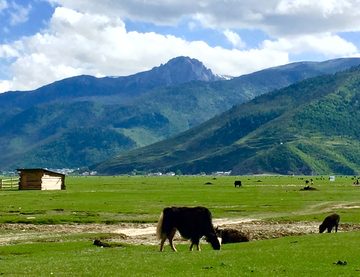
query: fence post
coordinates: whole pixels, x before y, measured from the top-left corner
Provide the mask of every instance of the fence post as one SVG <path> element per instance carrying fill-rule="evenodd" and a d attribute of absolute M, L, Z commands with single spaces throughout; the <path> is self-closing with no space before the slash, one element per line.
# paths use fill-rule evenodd
<path fill-rule="evenodd" d="M 2 179 L 0 179 L 0 189 L 2 189 Z"/>

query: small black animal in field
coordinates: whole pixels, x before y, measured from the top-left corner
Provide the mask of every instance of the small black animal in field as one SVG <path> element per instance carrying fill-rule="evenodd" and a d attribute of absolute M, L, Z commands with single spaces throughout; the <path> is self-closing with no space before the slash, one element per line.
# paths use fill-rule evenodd
<path fill-rule="evenodd" d="M 97 239 L 94 241 L 94 245 L 96 245 L 102 247 L 112 247 L 107 243 L 101 242 L 101 241 Z"/>
<path fill-rule="evenodd" d="M 313 187 L 307 186 L 301 189 L 300 190 L 300 191 L 304 191 L 308 190 L 317 191 L 317 189 Z"/>
<path fill-rule="evenodd" d="M 319 227 L 319 233 L 323 233 L 327 228 L 329 234 L 330 233 L 331 233 L 333 227 L 335 227 L 335 231 L 337 232 L 340 219 L 340 216 L 337 214 L 333 214 L 326 217 L 323 222 Z"/>
<path fill-rule="evenodd" d="M 250 240 L 248 234 L 242 232 L 235 229 L 223 229 L 215 228 L 217 236 L 221 237 L 222 241 L 222 244 L 232 243 L 247 242 Z"/>
<path fill-rule="evenodd" d="M 178 230 L 182 237 L 192 240 L 189 250 L 192 251 L 193 246 L 196 245 L 198 252 L 200 249 L 199 242 L 202 237 L 205 236 L 207 241 L 210 242 L 214 250 L 220 250 L 220 243 L 217 237 L 212 222 L 211 212 L 205 207 L 168 207 L 163 210 L 157 225 L 157 235 L 161 242 L 159 251 L 163 251 L 165 241 L 168 239 L 172 250 L 177 251 L 173 244 L 173 239 L 177 230 Z"/>
<path fill-rule="evenodd" d="M 237 187 L 237 186 L 242 187 L 242 182 L 238 180 L 237 179 L 234 183 L 234 186 Z"/>

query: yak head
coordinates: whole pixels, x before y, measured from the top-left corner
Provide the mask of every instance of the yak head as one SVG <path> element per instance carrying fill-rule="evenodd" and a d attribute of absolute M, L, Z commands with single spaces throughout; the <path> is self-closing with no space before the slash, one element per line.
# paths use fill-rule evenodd
<path fill-rule="evenodd" d="M 324 224 L 321 224 L 319 227 L 319 233 L 323 233 L 325 231 L 326 227 Z"/>
<path fill-rule="evenodd" d="M 211 244 L 214 250 L 220 250 L 221 246 L 221 238 L 217 236 L 215 232 L 214 233 L 210 233 L 210 234 L 206 236 L 206 240 Z"/>

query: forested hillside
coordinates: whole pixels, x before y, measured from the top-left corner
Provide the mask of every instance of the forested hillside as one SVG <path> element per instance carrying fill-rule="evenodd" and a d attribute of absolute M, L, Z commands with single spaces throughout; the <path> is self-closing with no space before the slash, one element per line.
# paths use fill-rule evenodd
<path fill-rule="evenodd" d="M 171 82 L 179 82 L 196 76 L 208 81 L 195 80 L 179 84 L 173 84 L 163 87 L 157 87 L 148 91 L 136 91 L 129 100 L 126 95 L 130 91 L 118 93 L 107 86 L 102 87 L 102 82 L 93 87 L 84 76 L 75 78 L 76 82 L 72 84 L 70 78 L 49 86 L 51 90 L 47 91 L 46 86 L 28 95 L 23 91 L 19 107 L 17 100 L 8 109 L 0 110 L 0 144 L 1 150 L 0 169 L 6 170 L 21 167 L 43 167 L 48 168 L 81 167 L 100 162 L 108 158 L 135 148 L 149 145 L 194 127 L 235 106 L 276 88 L 281 88 L 304 78 L 344 69 L 360 63 L 360 59 L 341 59 L 322 62 L 301 62 L 264 70 L 225 81 L 215 81 L 215 76 L 198 61 L 181 57 L 150 71 L 129 77 L 138 88 L 161 82 L 170 78 Z M 127 100 L 120 104 L 116 103 L 121 97 Z M 36 99 L 46 102 L 34 105 Z M 78 80 L 85 80 L 83 87 Z M 32 99 L 35 94 L 42 97 Z M 256 125 L 247 127 L 252 130 Z M 258 121 L 254 118 L 245 120 Z M 22 94 L 16 91 L 15 95 Z"/>
<path fill-rule="evenodd" d="M 145 171 L 159 171 L 163 172 L 180 170 L 184 173 L 192 174 L 202 172 L 211 173 L 217 171 L 227 171 L 232 170 L 232 174 L 276 173 L 283 174 L 360 174 L 360 141 L 359 137 L 360 125 L 360 67 L 355 67 L 343 72 L 311 78 L 296 83 L 285 88 L 261 95 L 250 101 L 237 106 L 210 120 L 176 136 L 146 147 L 130 151 L 112 158 L 90 168 L 104 174 L 114 174 L 127 173 L 134 169 Z"/>

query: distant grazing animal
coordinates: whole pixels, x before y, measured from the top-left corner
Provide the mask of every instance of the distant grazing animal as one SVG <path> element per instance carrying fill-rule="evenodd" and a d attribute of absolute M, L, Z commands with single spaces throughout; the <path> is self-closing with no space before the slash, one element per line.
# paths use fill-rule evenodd
<path fill-rule="evenodd" d="M 242 185 L 241 181 L 237 180 L 234 182 L 235 187 L 240 186 L 238 187 L 242 187 Z"/>
<path fill-rule="evenodd" d="M 97 239 L 94 241 L 94 245 L 96 245 L 102 247 L 112 247 L 107 243 L 101 242 L 101 241 Z"/>
<path fill-rule="evenodd" d="M 212 219 L 210 211 L 204 207 L 168 207 L 163 210 L 160 216 L 157 226 L 157 235 L 161 242 L 159 251 L 163 251 L 165 241 L 167 238 L 173 251 L 177 251 L 173 244 L 173 239 L 177 229 L 183 238 L 192 240 L 189 249 L 191 252 L 195 244 L 199 252 L 200 250 L 199 241 L 204 235 L 209 243 L 210 242 L 214 250 L 220 250 L 220 243 L 216 235 L 216 233 L 212 223 Z"/>
<path fill-rule="evenodd" d="M 336 232 L 337 232 L 340 219 L 340 216 L 337 214 L 333 214 L 326 217 L 323 222 L 319 227 L 319 233 L 323 233 L 327 228 L 329 234 L 330 233 L 331 233 L 333 227 L 335 227 Z"/>
<path fill-rule="evenodd" d="M 222 230 L 218 228 L 215 228 L 217 236 L 220 236 L 222 240 L 222 244 L 233 243 L 243 242 L 247 242 L 250 240 L 248 234 L 241 232 L 235 229 L 224 229 Z"/>
<path fill-rule="evenodd" d="M 308 184 L 309 182 L 309 180 L 306 180 L 305 183 Z"/>
<path fill-rule="evenodd" d="M 317 189 L 313 187 L 310 187 L 309 185 L 305 187 L 299 190 L 302 191 L 309 190 L 316 191 L 317 191 Z"/>

